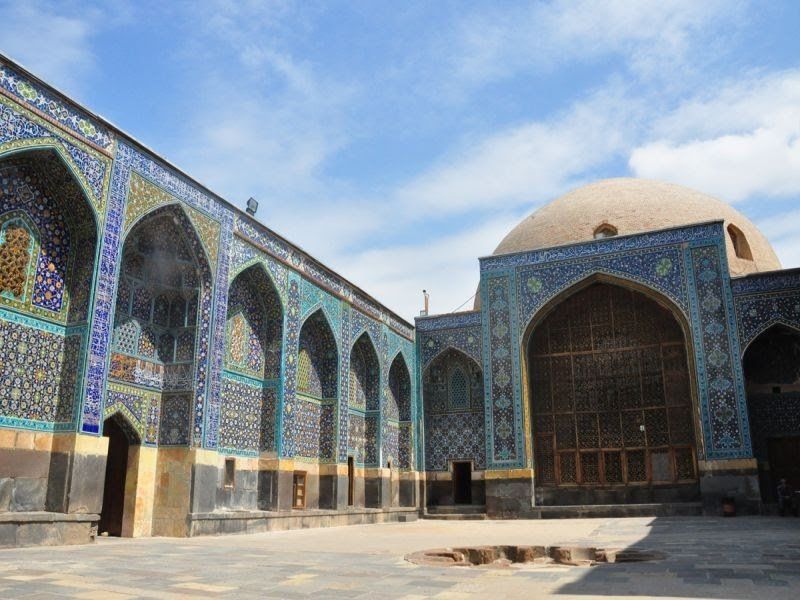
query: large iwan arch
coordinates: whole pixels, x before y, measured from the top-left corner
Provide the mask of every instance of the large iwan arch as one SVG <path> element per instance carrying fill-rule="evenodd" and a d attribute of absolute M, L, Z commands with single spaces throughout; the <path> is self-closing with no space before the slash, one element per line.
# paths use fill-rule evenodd
<path fill-rule="evenodd" d="M 537 505 L 610 504 L 697 500 L 698 496 L 696 416 L 693 375 L 690 369 L 691 344 L 687 343 L 687 331 L 679 311 L 619 280 L 600 276 L 590 278 L 561 294 L 536 315 L 524 338 L 524 346 L 535 475 L 534 488 Z"/>

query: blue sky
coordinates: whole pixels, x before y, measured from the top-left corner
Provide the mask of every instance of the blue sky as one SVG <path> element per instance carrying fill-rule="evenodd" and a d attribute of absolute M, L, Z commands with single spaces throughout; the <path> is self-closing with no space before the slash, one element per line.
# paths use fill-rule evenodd
<path fill-rule="evenodd" d="M 409 319 L 420 310 L 422 287 L 431 291 L 433 312 L 451 312 L 473 295 L 478 278 L 477 256 L 490 254 L 504 234 L 534 208 L 579 185 L 602 177 L 641 176 L 681 183 L 728 201 L 755 221 L 772 241 L 785 267 L 800 267 L 800 2 L 760 2 L 707 0 L 504 2 L 348 2 L 213 0 L 189 2 L 49 2 L 0 0 L 0 50 L 103 116 L 240 207 L 250 195 L 260 200 L 259 218 Z"/>

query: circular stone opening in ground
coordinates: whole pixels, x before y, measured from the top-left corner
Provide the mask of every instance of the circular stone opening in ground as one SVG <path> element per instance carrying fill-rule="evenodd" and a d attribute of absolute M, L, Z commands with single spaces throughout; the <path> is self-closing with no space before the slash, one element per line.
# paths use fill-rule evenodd
<path fill-rule="evenodd" d="M 571 545 L 556 546 L 518 545 L 499 545 L 497 546 L 477 546 L 431 549 L 409 554 L 404 558 L 409 562 L 423 566 L 436 566 L 489 567 L 502 568 L 528 565 L 533 566 L 561 565 L 572 566 L 593 566 L 599 564 L 612 564 L 660 560 L 665 557 L 664 553 L 640 549 L 601 548 Z"/>

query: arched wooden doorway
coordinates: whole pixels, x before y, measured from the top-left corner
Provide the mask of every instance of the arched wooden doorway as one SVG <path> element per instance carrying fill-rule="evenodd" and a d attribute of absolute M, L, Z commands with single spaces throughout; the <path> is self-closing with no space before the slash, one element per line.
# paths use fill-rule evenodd
<path fill-rule="evenodd" d="M 560 301 L 535 327 L 528 341 L 527 352 L 534 448 L 536 503 L 550 505 L 664 502 L 697 499 L 698 493 L 691 377 L 687 359 L 687 343 L 680 324 L 671 311 L 642 293 L 611 283 L 593 282 Z"/>

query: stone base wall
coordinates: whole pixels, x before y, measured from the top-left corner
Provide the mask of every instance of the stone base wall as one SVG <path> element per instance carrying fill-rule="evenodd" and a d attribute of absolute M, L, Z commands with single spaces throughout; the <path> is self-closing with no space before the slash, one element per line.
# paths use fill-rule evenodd
<path fill-rule="evenodd" d="M 735 502 L 737 514 L 762 514 L 762 504 L 759 483 L 758 467 L 756 459 L 737 459 L 733 460 L 698 461 L 700 477 L 700 489 L 704 515 L 722 515 L 722 499 L 731 497 Z"/>
<path fill-rule="evenodd" d="M 419 513 L 416 508 L 391 508 L 387 509 L 351 508 L 347 510 L 303 510 L 272 512 L 264 511 L 199 514 L 189 515 L 189 536 L 253 533 L 260 533 L 293 529 L 340 526 L 394 522 L 408 522 L 417 520 Z"/>
<path fill-rule="evenodd" d="M 700 488 L 698 483 L 688 483 L 686 484 L 640 485 L 590 487 L 582 486 L 540 487 L 534 486 L 535 506 L 611 505 L 616 504 L 638 504 L 696 502 L 700 500 Z"/>
<path fill-rule="evenodd" d="M 0 514 L 0 548 L 32 546 L 45 546 L 85 544 L 93 542 L 97 532 L 98 514 L 69 514 L 46 512 L 17 512 Z"/>
<path fill-rule="evenodd" d="M 72 513 L 98 513 L 102 507 L 103 477 L 97 473 L 104 474 L 108 439 L 69 433 L 59 433 L 0 430 L 0 513 L 42 511 Z"/>

